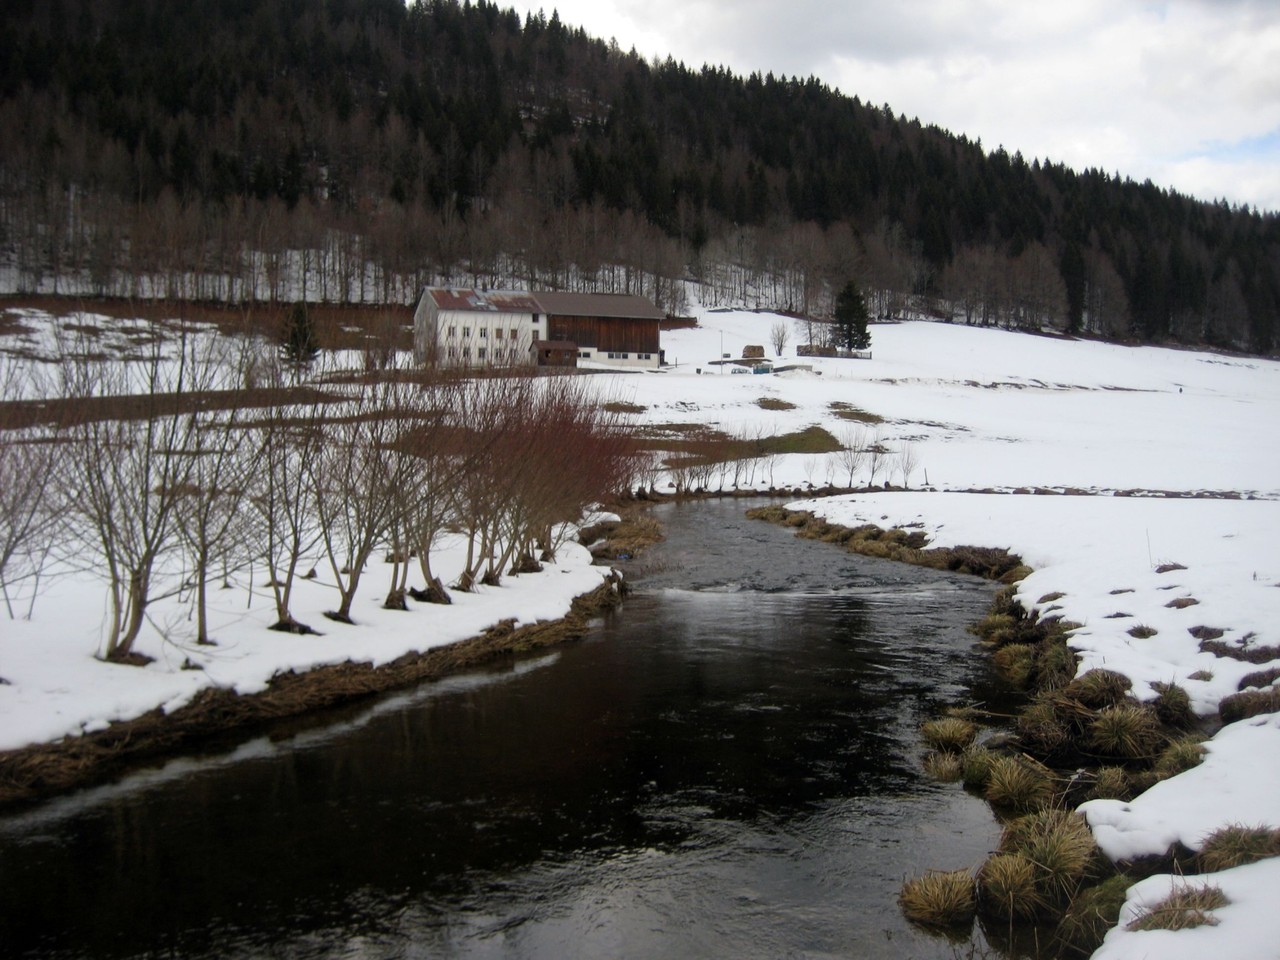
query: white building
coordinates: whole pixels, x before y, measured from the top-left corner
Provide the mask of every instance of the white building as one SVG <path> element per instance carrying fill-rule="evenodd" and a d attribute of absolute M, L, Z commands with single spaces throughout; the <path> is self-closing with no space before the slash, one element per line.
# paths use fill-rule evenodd
<path fill-rule="evenodd" d="M 532 365 L 535 361 L 532 343 L 542 339 L 545 332 L 545 319 L 537 302 L 528 292 L 495 291 L 449 288 L 426 288 L 414 315 L 414 336 L 415 358 L 418 363 L 445 366 L 509 366 Z"/>

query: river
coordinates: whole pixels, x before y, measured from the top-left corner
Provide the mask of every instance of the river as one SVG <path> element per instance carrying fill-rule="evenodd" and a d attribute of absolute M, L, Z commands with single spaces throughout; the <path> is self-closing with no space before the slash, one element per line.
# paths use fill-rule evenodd
<path fill-rule="evenodd" d="M 960 947 L 917 931 L 900 917 L 895 901 L 902 879 L 930 868 L 976 867 L 999 832 L 986 805 L 954 785 L 935 784 L 921 771 L 918 726 L 952 702 L 998 700 L 998 685 L 963 627 L 985 613 L 993 588 L 979 580 L 851 555 L 836 547 L 797 540 L 791 530 L 745 519 L 742 500 L 658 507 L 669 539 L 628 569 L 635 592 L 582 642 L 273 729 L 0 818 L 0 955 L 20 957 L 473 958 L 952 957 Z"/>

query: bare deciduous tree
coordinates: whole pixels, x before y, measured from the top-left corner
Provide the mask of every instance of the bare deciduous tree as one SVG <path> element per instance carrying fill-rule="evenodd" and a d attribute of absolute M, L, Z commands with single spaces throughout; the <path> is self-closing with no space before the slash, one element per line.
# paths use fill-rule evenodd
<path fill-rule="evenodd" d="M 158 337 L 135 372 L 124 361 L 102 360 L 83 349 L 63 349 L 63 393 L 77 402 L 76 419 L 64 427 L 71 446 L 63 476 L 66 502 L 73 516 L 80 546 L 97 555 L 109 581 L 109 608 L 102 656 L 116 662 L 139 662 L 132 649 L 144 623 L 147 607 L 154 599 L 153 580 L 159 560 L 176 546 L 175 527 L 177 504 L 189 488 L 192 459 L 187 453 L 194 421 L 180 411 L 192 372 L 184 343 L 175 358 L 166 357 Z M 127 397 L 119 410 L 93 409 L 95 397 Z"/>
<path fill-rule="evenodd" d="M 340 594 L 339 608 L 326 616 L 350 624 L 352 604 L 367 562 L 377 546 L 391 538 L 393 531 L 399 528 L 408 464 L 397 443 L 403 414 L 408 410 L 404 398 L 408 388 L 394 380 L 359 386 L 353 402 L 345 407 L 342 417 L 326 425 L 324 440 L 306 466 L 320 528 L 320 537 Z"/>
<path fill-rule="evenodd" d="M 39 381 L 39 370 L 33 364 L 0 355 L 0 590 L 9 618 L 16 617 L 13 590 L 20 585 L 28 585 L 26 615 L 30 615 L 38 591 L 41 574 L 58 535 L 60 514 L 54 496 L 53 481 L 59 449 L 56 439 L 30 427 L 17 415 L 25 390 Z"/>
<path fill-rule="evenodd" d="M 292 591 L 302 559 L 319 543 L 320 533 L 308 465 L 322 445 L 322 405 L 314 398 L 283 387 L 290 375 L 279 363 L 273 365 L 264 358 L 260 367 L 275 387 L 276 398 L 258 425 L 260 472 L 249 499 L 261 520 L 254 552 L 266 561 L 278 619 L 271 629 L 296 633 L 312 632 L 312 628 L 295 620 L 291 610 Z"/>
<path fill-rule="evenodd" d="M 781 357 L 790 339 L 790 329 L 788 324 L 782 320 L 778 320 L 771 326 L 770 335 L 770 341 L 775 351 L 776 356 Z"/>
<path fill-rule="evenodd" d="M 866 447 L 866 456 L 869 472 L 868 487 L 873 486 L 882 464 L 883 459 L 888 452 L 882 443 L 881 436 L 878 429 Z"/>
<path fill-rule="evenodd" d="M 918 466 L 919 460 L 918 450 L 912 442 L 903 440 L 898 452 L 898 466 L 902 479 L 902 484 L 905 489 L 909 488 L 910 477 Z"/>
<path fill-rule="evenodd" d="M 840 450 L 835 455 L 839 464 L 847 478 L 846 486 L 852 489 L 854 480 L 867 456 L 867 444 L 864 427 L 849 426 L 843 431 Z"/>

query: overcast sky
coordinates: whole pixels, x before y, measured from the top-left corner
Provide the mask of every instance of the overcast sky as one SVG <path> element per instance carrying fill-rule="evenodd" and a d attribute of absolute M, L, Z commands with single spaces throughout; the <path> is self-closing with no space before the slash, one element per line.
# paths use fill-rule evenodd
<path fill-rule="evenodd" d="M 726 65 L 741 76 L 756 71 L 803 78 L 813 75 L 844 93 L 981 141 L 988 150 L 998 147 L 1081 169 L 1096 167 L 1214 201 L 1220 198 L 1280 213 L 1280 0 L 1045 0 L 601 0 L 546 2 L 514 2 L 520 12 L 557 9 L 563 22 L 648 57 L 669 55 L 689 66 Z"/>

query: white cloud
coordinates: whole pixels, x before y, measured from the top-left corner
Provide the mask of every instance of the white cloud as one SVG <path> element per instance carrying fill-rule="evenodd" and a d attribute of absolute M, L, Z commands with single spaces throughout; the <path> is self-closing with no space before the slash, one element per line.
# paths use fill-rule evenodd
<path fill-rule="evenodd" d="M 1079 0 L 1069 3 L 1031 4 L 1018 0 L 902 0 L 896 3 L 752 0 L 615 0 L 611 3 L 572 0 L 557 5 L 562 19 L 648 56 L 672 56 L 695 68 L 708 61 L 738 71 L 817 77 L 844 92 L 976 139 L 1078 168 L 1096 167 L 1212 199 L 1220 197 L 1280 211 L 1280 102 L 1280 7 L 1265 0 L 1172 0 L 1144 3 Z M 1242 152 L 1240 143 L 1266 144 Z"/>

